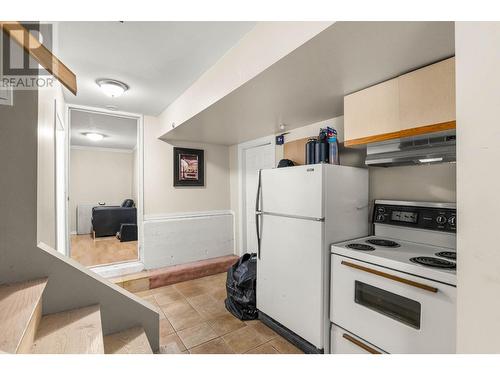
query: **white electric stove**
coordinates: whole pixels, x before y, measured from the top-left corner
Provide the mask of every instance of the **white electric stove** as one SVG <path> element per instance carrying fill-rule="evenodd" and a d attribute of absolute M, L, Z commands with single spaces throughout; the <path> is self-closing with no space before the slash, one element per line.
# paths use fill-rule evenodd
<path fill-rule="evenodd" d="M 332 323 L 331 344 L 333 353 L 385 352 L 390 353 L 455 353 L 456 294 L 456 205 L 449 203 L 411 202 L 380 200 L 375 202 L 373 217 L 374 235 L 332 245 L 330 318 Z"/>

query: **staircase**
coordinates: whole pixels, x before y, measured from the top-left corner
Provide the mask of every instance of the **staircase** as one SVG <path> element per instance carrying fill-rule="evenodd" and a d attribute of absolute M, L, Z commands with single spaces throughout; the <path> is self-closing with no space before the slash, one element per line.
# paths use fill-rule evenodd
<path fill-rule="evenodd" d="M 103 336 L 101 320 L 101 310 L 98 304 L 50 314 L 42 315 L 42 304 L 43 294 L 49 279 L 45 278 L 10 284 L 0 285 L 0 353 L 72 354 L 151 354 L 152 350 L 143 327 L 134 327 L 111 335 Z"/>

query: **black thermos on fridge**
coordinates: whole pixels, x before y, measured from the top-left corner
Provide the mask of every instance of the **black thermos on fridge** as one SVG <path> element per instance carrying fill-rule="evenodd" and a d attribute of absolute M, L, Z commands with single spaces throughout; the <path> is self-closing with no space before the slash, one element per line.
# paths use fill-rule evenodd
<path fill-rule="evenodd" d="M 328 163 L 329 150 L 328 143 L 323 141 L 317 141 L 315 145 L 315 163 Z"/>
<path fill-rule="evenodd" d="M 316 150 L 316 146 L 319 142 L 314 138 L 310 138 L 306 144 L 305 153 L 305 162 L 307 165 L 310 164 L 314 164 L 316 163 L 315 158 Z"/>

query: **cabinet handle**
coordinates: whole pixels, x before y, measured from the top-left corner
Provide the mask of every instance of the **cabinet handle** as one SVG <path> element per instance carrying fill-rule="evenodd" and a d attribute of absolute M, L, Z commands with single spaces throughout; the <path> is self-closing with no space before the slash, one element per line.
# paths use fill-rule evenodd
<path fill-rule="evenodd" d="M 355 345 L 370 353 L 371 354 L 382 354 L 382 353 L 376 350 L 360 341 L 353 337 L 345 333 L 341 336 L 345 339 L 349 341 Z"/>
<path fill-rule="evenodd" d="M 389 279 L 398 282 L 418 288 L 434 293 L 438 292 L 437 288 L 424 284 L 403 278 L 393 275 L 380 271 L 376 270 L 353 263 L 345 261 L 341 261 L 341 264 L 346 266 L 360 270 L 369 273 Z"/>

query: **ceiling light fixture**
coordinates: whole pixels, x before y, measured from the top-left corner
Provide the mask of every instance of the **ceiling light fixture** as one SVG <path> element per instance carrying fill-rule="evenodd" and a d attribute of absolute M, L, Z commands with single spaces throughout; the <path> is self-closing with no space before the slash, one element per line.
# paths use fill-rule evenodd
<path fill-rule="evenodd" d="M 100 87 L 105 94 L 113 98 L 121 96 L 123 93 L 129 89 L 128 85 L 122 82 L 116 80 L 110 79 L 100 79 L 96 80 L 96 82 L 99 87 Z"/>
<path fill-rule="evenodd" d="M 105 136 L 102 134 L 93 132 L 90 132 L 86 133 L 81 133 L 84 135 L 92 141 L 101 141 Z"/>
<path fill-rule="evenodd" d="M 434 158 L 429 158 L 419 159 L 419 162 L 423 163 L 427 163 L 443 161 L 443 157 L 438 157 Z"/>

